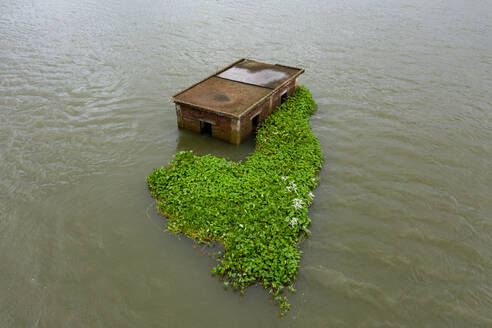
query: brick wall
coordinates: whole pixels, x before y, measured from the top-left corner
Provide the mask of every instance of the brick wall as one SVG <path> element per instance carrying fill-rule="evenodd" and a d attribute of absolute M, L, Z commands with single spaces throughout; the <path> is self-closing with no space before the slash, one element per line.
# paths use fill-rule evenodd
<path fill-rule="evenodd" d="M 258 123 L 262 122 L 270 113 L 270 98 L 267 99 L 256 107 L 250 112 L 241 119 L 240 127 L 241 131 L 241 141 L 248 137 L 253 131 L 252 119 L 259 114 Z"/>
<path fill-rule="evenodd" d="M 223 140 L 231 142 L 231 118 L 226 117 L 203 111 L 189 106 L 181 105 L 179 110 L 177 110 L 178 120 L 178 125 L 179 127 L 187 129 L 200 133 L 200 121 L 204 121 L 212 124 L 212 136 Z"/>

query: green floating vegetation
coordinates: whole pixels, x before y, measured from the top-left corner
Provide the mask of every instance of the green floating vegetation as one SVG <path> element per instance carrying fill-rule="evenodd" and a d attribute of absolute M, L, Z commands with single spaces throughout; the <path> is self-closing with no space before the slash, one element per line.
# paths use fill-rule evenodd
<path fill-rule="evenodd" d="M 308 210 L 314 198 L 312 191 L 318 184 L 317 173 L 322 166 L 322 154 L 317 137 L 310 130 L 309 117 L 316 107 L 310 91 L 304 87 L 299 87 L 293 95 L 273 112 L 258 128 L 255 151 L 242 162 L 235 162 L 209 155 L 197 156 L 190 151 L 179 152 L 168 166 L 157 169 L 147 177 L 148 186 L 158 201 L 158 210 L 169 219 L 168 228 L 171 232 L 182 233 L 202 243 L 219 242 L 223 245 L 223 252 L 218 253 L 217 264 L 211 272 L 223 278 L 225 286 L 231 286 L 243 292 L 249 286 L 256 283 L 262 284 L 270 293 L 279 306 L 281 316 L 291 308 L 283 291 L 285 287 L 293 292 L 301 255 L 299 245 L 304 236 L 310 236 Z"/>

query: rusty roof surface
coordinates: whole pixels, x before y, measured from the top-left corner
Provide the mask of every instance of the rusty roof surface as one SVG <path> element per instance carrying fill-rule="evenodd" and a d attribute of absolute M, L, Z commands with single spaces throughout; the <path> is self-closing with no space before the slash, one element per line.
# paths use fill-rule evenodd
<path fill-rule="evenodd" d="M 273 89 L 282 84 L 287 79 L 299 71 L 299 69 L 296 69 L 279 65 L 274 65 L 245 59 L 228 69 L 217 75 L 217 76 L 228 79 L 256 85 Z"/>
<path fill-rule="evenodd" d="M 253 108 L 255 104 L 261 101 L 272 94 L 275 90 L 304 72 L 303 69 L 279 65 L 273 65 L 246 59 L 240 59 L 212 75 L 180 92 L 173 96 L 170 101 L 192 106 L 221 115 L 239 118 Z"/>
<path fill-rule="evenodd" d="M 272 90 L 265 88 L 224 79 L 213 76 L 202 82 L 174 97 L 174 101 L 186 103 L 214 111 L 227 114 L 238 117 L 250 106 L 268 94 Z"/>

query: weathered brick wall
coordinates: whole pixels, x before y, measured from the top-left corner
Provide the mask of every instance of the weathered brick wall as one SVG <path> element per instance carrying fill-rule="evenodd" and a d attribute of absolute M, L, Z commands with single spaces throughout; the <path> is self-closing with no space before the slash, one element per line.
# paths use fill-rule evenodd
<path fill-rule="evenodd" d="M 295 81 L 293 81 L 288 84 L 282 88 L 280 89 L 272 95 L 272 107 L 271 109 L 272 111 L 281 104 L 281 97 L 284 92 L 287 91 L 287 96 L 291 96 L 294 93 L 295 89 Z"/>
<path fill-rule="evenodd" d="M 268 116 L 271 112 L 270 103 L 270 99 L 267 99 L 264 103 L 259 105 L 258 108 L 260 112 L 259 121 L 260 122 L 264 121 Z M 255 116 L 253 115 L 252 115 L 251 118 Z"/>
<path fill-rule="evenodd" d="M 181 104 L 180 109 L 181 119 L 178 115 L 178 126 L 187 129 L 200 133 L 200 121 L 204 121 L 212 124 L 212 136 L 223 140 L 230 141 L 231 135 L 231 119 L 227 117 L 221 116 L 190 107 Z"/>
<path fill-rule="evenodd" d="M 292 81 L 288 84 L 287 88 L 288 86 L 288 96 L 290 96 L 294 93 L 297 86 L 297 79 L 296 79 Z"/>
<path fill-rule="evenodd" d="M 253 131 L 252 118 L 259 114 L 258 123 L 262 122 L 269 114 L 270 104 L 270 99 L 265 99 L 267 100 L 260 104 L 250 112 L 241 119 L 240 127 L 241 131 L 241 141 L 248 137 Z"/>
<path fill-rule="evenodd" d="M 212 136 L 226 141 L 231 142 L 231 118 L 229 118 L 221 116 L 217 116 L 216 124 L 212 126 Z"/>

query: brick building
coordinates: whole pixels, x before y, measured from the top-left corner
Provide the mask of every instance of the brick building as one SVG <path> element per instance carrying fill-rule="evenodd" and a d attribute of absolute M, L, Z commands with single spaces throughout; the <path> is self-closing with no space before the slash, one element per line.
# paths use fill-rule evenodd
<path fill-rule="evenodd" d="M 238 145 L 253 132 L 258 124 L 262 121 L 279 105 L 294 92 L 297 84 L 297 77 L 305 71 L 303 69 L 285 66 L 277 64 L 268 64 L 246 59 L 240 59 L 212 75 L 180 92 L 173 96 L 170 101 L 175 102 L 178 126 L 201 133 L 207 133 L 215 137 Z"/>

